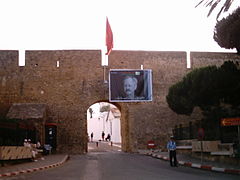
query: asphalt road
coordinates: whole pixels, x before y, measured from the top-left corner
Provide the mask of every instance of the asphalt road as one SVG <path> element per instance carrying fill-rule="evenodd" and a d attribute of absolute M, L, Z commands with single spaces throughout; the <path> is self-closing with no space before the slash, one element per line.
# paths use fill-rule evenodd
<path fill-rule="evenodd" d="M 98 151 L 95 149 L 93 149 L 88 153 L 84 155 L 71 155 L 69 161 L 62 166 L 55 168 L 51 169 L 18 176 L 6 178 L 2 179 L 9 179 L 16 180 L 20 179 L 29 180 L 86 180 L 157 180 L 161 179 L 165 180 L 173 179 L 182 180 L 180 179 L 203 180 L 213 179 L 220 180 L 227 179 L 227 180 L 231 179 L 232 180 L 237 179 L 239 180 L 240 176 L 213 172 L 196 169 L 185 167 L 170 167 L 168 162 L 157 159 L 147 156 L 137 154 L 125 153 L 121 152 L 116 149 L 111 149 L 99 148 Z"/>

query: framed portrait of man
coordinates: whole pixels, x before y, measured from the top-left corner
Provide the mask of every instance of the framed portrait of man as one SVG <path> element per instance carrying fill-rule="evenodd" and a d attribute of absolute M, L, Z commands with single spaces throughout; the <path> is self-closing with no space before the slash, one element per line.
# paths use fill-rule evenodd
<path fill-rule="evenodd" d="M 135 102 L 152 101 L 152 70 L 147 69 L 145 70 L 141 70 L 121 69 L 111 69 L 109 72 L 109 101 L 112 102 Z"/>

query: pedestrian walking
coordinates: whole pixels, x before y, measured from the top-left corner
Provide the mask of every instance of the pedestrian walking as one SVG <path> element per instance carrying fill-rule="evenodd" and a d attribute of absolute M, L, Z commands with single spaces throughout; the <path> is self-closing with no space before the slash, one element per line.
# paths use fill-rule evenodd
<path fill-rule="evenodd" d="M 176 152 L 176 142 L 174 141 L 174 137 L 172 136 L 171 135 L 170 139 L 167 144 L 167 148 L 169 152 L 170 164 L 170 166 L 173 166 L 177 167 L 177 163 Z"/>
<path fill-rule="evenodd" d="M 93 131 L 91 134 L 91 142 L 93 142 Z"/>
<path fill-rule="evenodd" d="M 102 133 L 102 140 L 104 141 L 105 134 L 103 130 Z"/>
<path fill-rule="evenodd" d="M 108 134 L 105 140 L 107 141 L 111 141 L 111 138 L 110 134 Z"/>

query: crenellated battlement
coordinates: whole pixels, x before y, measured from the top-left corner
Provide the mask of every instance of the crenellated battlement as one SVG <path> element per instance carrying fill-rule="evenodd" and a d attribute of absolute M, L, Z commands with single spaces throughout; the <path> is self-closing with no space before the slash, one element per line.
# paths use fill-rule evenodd
<path fill-rule="evenodd" d="M 43 103 L 47 105 L 48 109 L 47 117 L 53 122 L 57 124 L 58 133 L 57 140 L 58 151 L 69 151 L 73 153 L 80 153 L 84 152 L 86 148 L 87 125 L 86 111 L 93 103 L 101 101 L 108 101 L 108 84 L 104 84 L 104 71 L 101 65 L 101 50 L 42 50 L 26 51 L 25 56 L 25 66 L 21 67 L 18 66 L 18 51 L 2 50 L 0 52 L 0 116 L 4 117 L 13 103 Z M 226 60 L 240 61 L 240 57 L 233 53 L 191 52 L 191 68 L 187 69 L 186 52 L 148 51 L 113 51 L 109 57 L 109 65 L 106 69 L 106 78 L 109 69 L 140 69 L 141 65 L 146 69 L 152 69 L 153 77 L 153 101 L 146 103 L 116 103 L 117 106 L 121 108 L 121 121 L 123 146 L 123 150 L 128 151 L 134 151 L 139 148 L 145 147 L 145 144 L 149 138 L 154 138 L 155 140 L 164 144 L 168 135 L 177 122 L 183 122 L 200 118 L 200 115 L 191 117 L 177 115 L 168 108 L 166 97 L 169 87 L 181 79 L 188 72 L 195 68 L 210 65 L 220 65 Z"/>

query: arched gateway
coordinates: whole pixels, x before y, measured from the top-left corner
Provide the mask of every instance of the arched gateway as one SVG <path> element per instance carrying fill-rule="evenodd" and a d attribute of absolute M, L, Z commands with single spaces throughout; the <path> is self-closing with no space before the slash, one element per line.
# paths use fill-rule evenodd
<path fill-rule="evenodd" d="M 15 103 L 23 103 L 44 104 L 46 107 L 46 115 L 41 125 L 45 129 L 47 124 L 56 126 L 56 149 L 58 152 L 77 153 L 82 153 L 86 152 L 87 146 L 87 119 L 86 110 L 93 104 L 99 101 L 104 101 L 108 102 L 109 97 L 108 84 L 103 82 L 103 69 L 101 65 L 101 54 L 100 50 L 60 50 L 56 51 L 26 51 L 26 66 L 22 67 L 18 67 L 18 51 L 0 51 L 0 117 L 5 118 L 11 106 Z M 193 69 L 186 69 L 186 52 L 120 51 L 113 51 L 109 57 L 109 65 L 106 70 L 106 74 L 111 69 L 140 69 L 141 65 L 146 69 L 151 69 L 153 76 L 153 101 L 149 102 L 130 102 L 112 103 L 120 109 L 121 113 L 122 147 L 123 151 L 129 152 L 147 148 L 147 141 L 154 140 L 157 146 L 164 147 L 168 137 L 172 132 L 172 128 L 177 124 L 181 122 L 187 122 L 199 118 L 199 116 L 180 116 L 176 114 L 169 109 L 165 98 L 168 92 L 168 88 L 181 79 L 188 72 Z M 227 60 L 237 60 L 237 56 L 233 54 L 219 53 L 207 53 L 193 52 L 191 55 L 191 64 L 193 68 L 209 65 L 221 64 Z M 40 135 L 44 142 L 44 134 Z M 26 111 L 32 111 L 29 107 Z M 45 133 L 43 129 L 41 133 Z"/>

